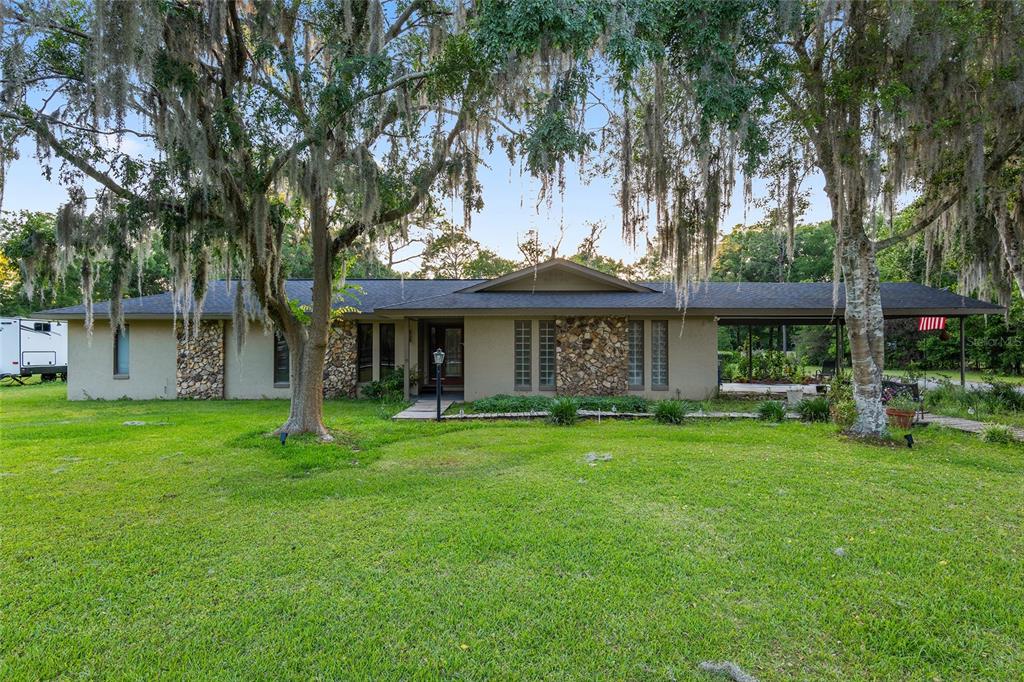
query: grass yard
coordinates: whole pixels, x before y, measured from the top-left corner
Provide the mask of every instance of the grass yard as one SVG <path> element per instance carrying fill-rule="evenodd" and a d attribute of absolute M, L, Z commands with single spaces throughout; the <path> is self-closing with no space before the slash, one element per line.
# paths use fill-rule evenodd
<path fill-rule="evenodd" d="M 643 422 L 585 422 L 569 429 L 540 423 L 391 423 L 369 402 L 330 402 L 327 423 L 342 436 L 335 446 L 265 437 L 287 414 L 285 402 L 64 402 L 61 384 L 0 389 L 0 679 L 55 678 L 467 679 L 508 678 L 709 680 L 697 667 L 704 660 L 732 660 L 762 680 L 939 679 L 1020 679 L 1024 674 L 1024 450 L 941 430 L 920 430 L 914 450 L 873 447 L 841 441 L 829 425 L 704 422 L 672 427 Z M 610 461 L 585 462 L 591 451 L 613 455 Z"/>

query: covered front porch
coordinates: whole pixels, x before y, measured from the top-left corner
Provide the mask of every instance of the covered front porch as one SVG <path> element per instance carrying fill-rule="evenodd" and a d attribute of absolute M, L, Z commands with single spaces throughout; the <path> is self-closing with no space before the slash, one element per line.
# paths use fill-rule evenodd
<path fill-rule="evenodd" d="M 405 399 L 412 399 L 415 394 L 433 400 L 440 389 L 443 399 L 449 402 L 462 399 L 465 383 L 466 370 L 465 355 L 465 325 L 462 317 L 439 317 L 422 319 L 409 319 L 409 329 L 415 331 L 415 345 L 410 333 L 410 347 L 406 357 L 415 358 L 412 370 L 406 372 Z M 445 355 L 440 367 L 434 362 L 434 354 L 439 350 Z"/>

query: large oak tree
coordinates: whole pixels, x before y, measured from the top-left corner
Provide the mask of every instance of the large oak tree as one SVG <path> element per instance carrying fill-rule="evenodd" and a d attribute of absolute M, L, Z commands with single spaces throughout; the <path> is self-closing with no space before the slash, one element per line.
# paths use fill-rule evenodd
<path fill-rule="evenodd" d="M 9 160 L 20 138 L 33 138 L 46 175 L 54 164 L 72 199 L 59 213 L 57 237 L 62 250 L 83 260 L 82 287 L 90 311 L 92 280 L 89 264 L 102 254 L 114 262 L 112 327 L 122 323 L 119 302 L 132 259 L 156 238 L 164 243 L 176 276 L 174 291 L 185 320 L 199 317 L 208 278 L 217 271 L 246 285 L 236 287 L 235 328 L 241 332 L 254 311 L 284 333 L 291 351 L 291 413 L 282 430 L 328 435 L 322 420 L 323 368 L 339 273 L 346 251 L 385 230 L 390 234 L 431 211 L 433 190 L 459 196 L 468 217 L 481 201 L 475 170 L 483 150 L 499 142 L 513 155 L 523 153 L 528 169 L 542 174 L 586 144 L 566 108 L 586 85 L 590 49 L 609 29 L 615 3 L 487 2 L 423 0 L 382 3 L 377 0 L 255 1 L 145 0 L 139 3 L 102 0 L 77 5 L 40 1 L 3 4 L 1 144 Z M 282 264 L 283 212 L 301 212 L 307 222 L 312 258 L 312 302 L 304 308 L 288 298 Z M 496 135 L 494 123 L 507 118 Z"/>

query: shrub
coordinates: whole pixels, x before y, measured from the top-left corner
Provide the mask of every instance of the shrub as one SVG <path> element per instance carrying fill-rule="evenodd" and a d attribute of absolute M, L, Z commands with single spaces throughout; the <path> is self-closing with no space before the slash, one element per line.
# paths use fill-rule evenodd
<path fill-rule="evenodd" d="M 942 408 L 966 411 L 972 409 L 976 409 L 980 406 L 981 400 L 980 392 L 967 390 L 947 380 L 943 380 L 934 388 L 925 392 L 925 399 L 927 406 L 935 408 Z"/>
<path fill-rule="evenodd" d="M 369 382 L 362 389 L 362 393 L 365 398 L 380 400 L 383 402 L 396 402 L 401 401 L 404 397 L 404 372 L 403 368 L 396 368 L 379 380 Z"/>
<path fill-rule="evenodd" d="M 1024 411 L 1024 393 L 1019 392 L 1014 385 L 1008 382 L 996 381 L 992 381 L 990 390 L 982 391 L 982 400 L 991 411 Z"/>
<path fill-rule="evenodd" d="M 800 382 L 806 375 L 806 371 L 799 359 L 792 354 L 777 350 L 761 350 L 753 352 L 752 363 L 753 368 L 752 376 L 755 381 L 779 381 Z M 735 363 L 730 363 L 731 376 L 736 380 L 747 379 L 749 365 L 746 353 L 746 344 L 744 349 L 739 355 Z"/>
<path fill-rule="evenodd" d="M 551 405 L 552 399 L 546 396 L 518 396 L 499 394 L 474 401 L 471 405 L 471 411 L 478 413 L 519 413 L 524 412 L 547 411 Z"/>
<path fill-rule="evenodd" d="M 796 410 L 803 421 L 814 422 L 824 422 L 829 421 L 830 417 L 828 400 L 824 397 L 817 397 L 801 400 L 797 405 Z"/>
<path fill-rule="evenodd" d="M 782 422 L 785 418 L 786 413 L 784 404 L 779 401 L 772 401 L 770 400 L 760 403 L 757 409 L 758 418 L 765 421 L 778 422 Z"/>
<path fill-rule="evenodd" d="M 835 375 L 831 380 L 828 387 L 827 399 L 830 405 L 834 405 L 840 403 L 853 400 L 852 384 L 849 379 L 844 375 Z"/>
<path fill-rule="evenodd" d="M 649 408 L 649 400 L 639 396 L 596 396 L 592 397 L 578 397 L 579 409 L 607 412 L 613 412 L 613 407 L 617 413 L 628 412 L 640 413 L 647 412 Z"/>
<path fill-rule="evenodd" d="M 684 401 L 676 400 L 662 400 L 655 403 L 653 412 L 654 418 L 658 423 L 667 424 L 678 424 L 682 422 L 687 410 L 688 405 Z"/>
<path fill-rule="evenodd" d="M 857 415 L 856 405 L 852 399 L 845 399 L 836 401 L 831 403 L 829 409 L 829 413 L 833 422 L 842 427 L 849 427 L 856 421 Z"/>
<path fill-rule="evenodd" d="M 1010 428 L 1004 425 L 989 425 L 984 428 L 980 435 L 982 440 L 989 443 L 1000 444 L 1012 444 L 1016 442 L 1016 438 Z"/>
<path fill-rule="evenodd" d="M 893 395 L 885 404 L 886 407 L 896 410 L 909 411 L 916 411 L 918 407 L 918 403 L 910 396 L 903 393 Z"/>
<path fill-rule="evenodd" d="M 579 401 L 571 397 L 561 397 L 551 401 L 549 408 L 549 421 L 554 424 L 567 426 L 575 423 L 578 419 Z"/>

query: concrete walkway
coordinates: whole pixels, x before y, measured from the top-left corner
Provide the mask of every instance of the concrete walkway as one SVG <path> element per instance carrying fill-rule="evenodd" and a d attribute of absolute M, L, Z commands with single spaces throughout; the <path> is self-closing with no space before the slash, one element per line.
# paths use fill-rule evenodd
<path fill-rule="evenodd" d="M 983 432 L 986 427 L 993 425 L 990 423 L 983 423 L 978 421 L 954 417 L 925 413 L 924 417 L 918 423 L 938 426 L 975 434 Z M 1018 441 L 1024 441 L 1024 428 L 1009 426 L 1010 431 L 1012 432 Z"/>
<path fill-rule="evenodd" d="M 775 384 L 753 383 L 739 383 L 725 382 L 720 385 L 719 396 L 725 398 L 781 397 L 785 398 L 790 390 L 799 390 L 804 395 L 810 397 L 819 395 L 816 384 Z"/>
<path fill-rule="evenodd" d="M 395 420 L 435 420 L 437 407 L 436 396 L 419 397 L 411 406 L 391 418 Z M 452 398 L 442 396 L 441 405 L 441 410 L 442 414 L 456 401 Z"/>

